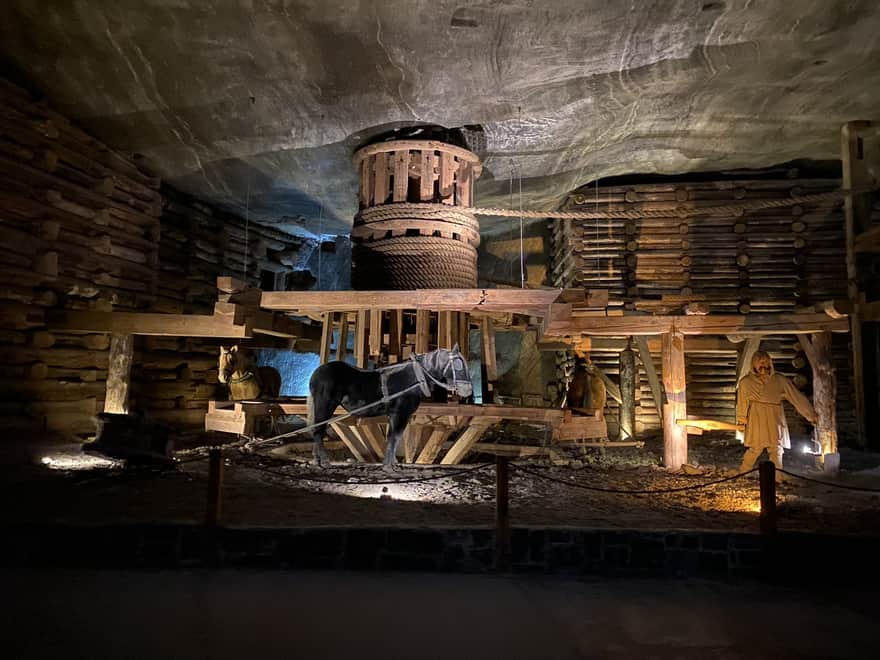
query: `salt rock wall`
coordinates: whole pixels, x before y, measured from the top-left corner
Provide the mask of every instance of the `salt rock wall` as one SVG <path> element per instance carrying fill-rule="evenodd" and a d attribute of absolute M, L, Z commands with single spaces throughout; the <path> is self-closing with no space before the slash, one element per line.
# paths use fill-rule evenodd
<path fill-rule="evenodd" d="M 228 274 L 258 285 L 269 279 L 282 285 L 295 269 L 281 261 L 301 248 L 304 241 L 281 231 L 256 225 L 172 190 L 137 167 L 131 160 L 107 147 L 22 90 L 0 79 L 0 235 L 4 248 L 0 253 L 0 424 L 20 440 L 53 431 L 66 436 L 87 435 L 95 431 L 93 416 L 103 409 L 110 339 L 108 334 L 71 334 L 52 328 L 50 317 L 54 310 L 68 310 L 211 313 L 216 296 L 215 277 Z M 202 425 L 207 400 L 220 394 L 216 376 L 217 342 L 180 338 L 136 338 L 131 408 L 157 419 L 196 428 Z"/>

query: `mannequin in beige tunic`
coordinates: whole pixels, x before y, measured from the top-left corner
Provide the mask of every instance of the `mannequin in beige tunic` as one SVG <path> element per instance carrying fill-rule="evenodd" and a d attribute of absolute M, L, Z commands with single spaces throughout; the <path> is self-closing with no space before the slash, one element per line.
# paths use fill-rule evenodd
<path fill-rule="evenodd" d="M 816 421 L 816 414 L 809 400 L 794 385 L 788 378 L 774 373 L 771 357 L 765 351 L 759 351 L 754 354 L 751 365 L 751 373 L 742 378 L 738 385 L 737 408 L 737 424 L 745 424 L 745 444 L 747 449 L 740 468 L 741 472 L 750 469 L 761 454 L 766 449 L 770 459 L 778 469 L 782 467 L 783 450 L 790 447 L 789 433 L 782 404 L 783 399 L 789 401 L 802 416 L 813 425 Z"/>

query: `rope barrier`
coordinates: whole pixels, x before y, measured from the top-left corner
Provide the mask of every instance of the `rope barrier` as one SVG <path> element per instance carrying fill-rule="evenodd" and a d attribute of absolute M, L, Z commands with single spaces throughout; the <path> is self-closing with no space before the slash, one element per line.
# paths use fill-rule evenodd
<path fill-rule="evenodd" d="M 357 486 L 364 485 L 385 485 L 419 483 L 454 477 L 465 474 L 469 474 L 483 470 L 494 465 L 490 462 L 473 467 L 452 471 L 442 474 L 418 478 L 373 480 L 360 480 L 356 481 L 293 475 L 261 466 L 240 464 L 241 467 L 271 474 L 293 481 L 307 481 Z"/>
<path fill-rule="evenodd" d="M 874 187 L 845 189 L 773 200 L 759 200 L 733 205 L 723 205 L 698 208 L 650 209 L 575 211 L 523 211 L 491 207 L 474 207 L 469 209 L 472 214 L 484 216 L 523 217 L 537 219 L 547 218 L 562 219 L 619 219 L 666 218 L 674 215 L 681 218 L 708 215 L 739 215 L 748 211 L 776 208 L 781 208 L 830 200 L 841 200 L 850 195 L 861 194 L 874 191 Z"/>
<path fill-rule="evenodd" d="M 805 481 L 835 488 L 864 492 L 880 493 L 880 489 L 876 489 L 839 484 L 821 480 L 811 478 L 784 470 L 777 467 L 777 471 L 788 476 L 797 478 Z"/>
<path fill-rule="evenodd" d="M 758 468 L 752 468 L 751 470 L 713 481 L 695 485 L 665 489 L 655 489 L 633 490 L 595 487 L 582 484 L 567 482 L 561 479 L 539 473 L 514 463 L 510 464 L 517 470 L 543 480 L 554 482 L 570 487 L 593 491 L 620 494 L 640 495 L 641 494 L 655 494 L 681 492 L 705 488 L 726 482 L 742 478 L 750 474 L 758 471 Z"/>

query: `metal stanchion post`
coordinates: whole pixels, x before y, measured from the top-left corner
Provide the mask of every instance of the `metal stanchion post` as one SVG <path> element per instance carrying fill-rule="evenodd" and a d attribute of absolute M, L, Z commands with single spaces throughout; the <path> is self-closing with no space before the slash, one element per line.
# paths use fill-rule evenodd
<path fill-rule="evenodd" d="M 509 570 L 511 557 L 510 540 L 509 497 L 509 459 L 502 456 L 496 456 L 496 570 Z"/>
<path fill-rule="evenodd" d="M 760 514 L 760 530 L 762 534 L 767 535 L 775 534 L 777 530 L 776 509 L 776 467 L 772 461 L 763 461 L 759 464 L 760 502 L 761 509 Z"/>

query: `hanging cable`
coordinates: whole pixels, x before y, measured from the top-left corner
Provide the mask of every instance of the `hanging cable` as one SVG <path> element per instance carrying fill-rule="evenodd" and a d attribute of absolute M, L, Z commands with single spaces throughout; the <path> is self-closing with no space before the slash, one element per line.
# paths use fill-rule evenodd
<path fill-rule="evenodd" d="M 599 286 L 601 272 L 601 268 L 599 252 L 599 240 L 600 236 L 599 229 L 599 218 L 597 217 L 595 221 L 595 246 L 594 246 L 596 257 L 596 276 L 595 286 Z M 598 214 L 599 208 L 599 179 L 596 179 L 595 184 L 595 209 Z"/>
<path fill-rule="evenodd" d="M 317 289 L 321 290 L 322 261 L 323 231 L 323 203 L 319 201 L 319 226 L 318 249 L 318 266 Z"/>
<path fill-rule="evenodd" d="M 242 281 L 247 282 L 248 255 L 249 251 L 248 245 L 249 239 L 249 201 L 251 184 L 252 170 L 250 167 L 248 173 L 246 191 L 246 204 L 245 225 L 244 248 L 243 260 Z"/>

